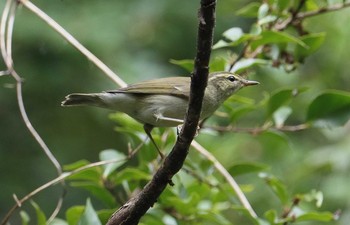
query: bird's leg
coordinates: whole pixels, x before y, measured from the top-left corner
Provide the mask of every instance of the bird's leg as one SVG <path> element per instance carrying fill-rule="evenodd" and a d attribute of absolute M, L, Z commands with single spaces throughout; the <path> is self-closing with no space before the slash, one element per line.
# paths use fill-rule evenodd
<path fill-rule="evenodd" d="M 183 124 L 184 122 L 184 120 L 173 118 L 168 117 L 164 117 L 161 113 L 158 113 L 154 114 L 154 115 L 156 119 L 157 120 L 161 120 L 165 121 L 176 122 L 180 124 Z"/>
<path fill-rule="evenodd" d="M 178 122 L 180 125 L 177 126 L 177 134 L 179 135 L 182 129 L 184 122 L 184 120 L 173 118 L 168 117 L 164 117 L 162 114 L 158 113 L 156 114 L 155 115 L 156 119 L 159 120 L 169 121 L 174 122 Z M 195 137 L 198 136 L 199 131 L 201 127 L 198 124 L 196 132 Z"/>
<path fill-rule="evenodd" d="M 150 139 L 152 143 L 153 143 L 157 150 L 161 158 L 164 159 L 164 155 L 163 154 L 158 147 L 153 138 L 151 134 L 152 129 L 153 131 L 154 126 L 149 124 L 144 124 L 144 126 L 143 127 L 145 132 Z"/>

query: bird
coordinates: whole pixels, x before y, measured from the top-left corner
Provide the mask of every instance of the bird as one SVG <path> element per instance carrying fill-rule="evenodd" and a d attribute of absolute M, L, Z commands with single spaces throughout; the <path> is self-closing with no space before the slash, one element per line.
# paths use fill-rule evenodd
<path fill-rule="evenodd" d="M 143 81 L 114 90 L 97 93 L 74 93 L 67 95 L 61 105 L 65 107 L 74 106 L 92 106 L 110 109 L 116 111 L 122 112 L 127 114 L 139 122 L 143 124 L 144 131 L 156 147 L 158 151 L 162 155 L 151 134 L 154 127 L 175 127 L 183 124 L 187 109 L 189 99 L 191 77 L 167 77 Z M 209 73 L 207 86 L 205 90 L 200 117 L 200 120 L 204 120 L 214 113 L 225 100 L 242 88 L 245 87 L 259 84 L 259 82 L 248 80 L 236 74 L 229 72 L 222 71 Z"/>

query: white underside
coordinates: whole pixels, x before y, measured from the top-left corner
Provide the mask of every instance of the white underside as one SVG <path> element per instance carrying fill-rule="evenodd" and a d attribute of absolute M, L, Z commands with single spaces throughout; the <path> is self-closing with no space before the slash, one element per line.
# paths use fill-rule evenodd
<path fill-rule="evenodd" d="M 107 105 L 107 108 L 118 111 L 123 112 L 134 118 L 143 124 L 147 123 L 158 127 L 171 127 L 176 126 L 182 123 L 186 112 L 188 103 L 185 99 L 174 96 L 160 95 L 148 95 L 147 97 L 143 97 L 140 101 L 140 96 L 130 94 L 118 93 L 114 94 L 108 93 L 104 93 L 100 95 L 101 100 Z"/>

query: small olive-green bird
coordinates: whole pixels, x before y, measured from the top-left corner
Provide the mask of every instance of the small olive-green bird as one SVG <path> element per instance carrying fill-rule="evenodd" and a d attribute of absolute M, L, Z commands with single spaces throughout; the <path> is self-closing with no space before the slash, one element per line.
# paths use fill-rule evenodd
<path fill-rule="evenodd" d="M 68 95 L 62 103 L 62 106 L 93 106 L 111 109 L 125 113 L 138 121 L 144 125 L 144 130 L 154 144 L 154 141 L 150 134 L 151 130 L 155 127 L 174 127 L 182 124 L 187 110 L 190 91 L 190 77 L 169 77 L 139 82 L 116 90 L 99 93 L 88 93 L 90 94 L 75 93 Z M 214 72 L 209 75 L 208 82 L 204 95 L 200 120 L 205 119 L 215 112 L 222 103 L 234 93 L 243 87 L 260 84 L 258 82 L 247 80 L 235 74 L 228 72 Z"/>

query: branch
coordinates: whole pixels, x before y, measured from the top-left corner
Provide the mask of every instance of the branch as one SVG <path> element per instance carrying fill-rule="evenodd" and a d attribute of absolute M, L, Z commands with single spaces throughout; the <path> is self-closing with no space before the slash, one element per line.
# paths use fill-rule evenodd
<path fill-rule="evenodd" d="M 287 126 L 288 125 L 280 126 L 272 126 L 268 124 L 266 126 L 251 128 L 239 128 L 231 126 L 205 126 L 204 128 L 212 129 L 213 130 L 220 132 L 228 132 L 245 133 L 249 133 L 255 135 L 259 134 L 268 130 L 283 131 L 290 132 L 294 132 L 304 130 L 310 128 L 310 124 L 304 123 L 306 124 L 302 124 Z"/>
<path fill-rule="evenodd" d="M 251 206 L 249 202 L 242 191 L 237 183 L 229 173 L 219 161 L 208 151 L 197 142 L 193 140 L 192 145 L 192 147 L 196 150 L 202 155 L 206 157 L 209 161 L 211 161 L 220 174 L 222 174 L 234 191 L 238 198 L 241 203 L 248 212 L 252 218 L 257 218 L 257 215 Z"/>
<path fill-rule="evenodd" d="M 171 181 L 172 177 L 180 170 L 188 153 L 189 147 L 196 133 L 205 89 L 207 82 L 209 70 L 208 66 L 211 52 L 212 43 L 215 20 L 215 14 L 216 0 L 201 0 L 201 6 L 199 12 L 199 21 L 197 47 L 197 55 L 195 61 L 195 65 L 191 83 L 191 89 L 188 109 L 183 128 L 170 154 L 165 158 L 164 162 L 148 184 L 144 188 L 139 194 L 132 198 L 115 212 L 111 217 L 107 224 L 108 225 L 133 225 L 138 224 L 139 220 L 156 201 L 168 184 L 172 184 Z"/>
<path fill-rule="evenodd" d="M 335 11 L 340 10 L 347 7 L 350 7 L 350 2 L 343 2 L 345 3 L 340 3 L 336 4 L 326 7 L 324 7 L 314 11 L 304 12 L 299 13 L 294 17 L 297 19 L 302 20 L 309 17 L 316 16 L 321 14 Z"/>
<path fill-rule="evenodd" d="M 19 200 L 15 194 L 13 195 L 16 202 L 16 204 L 10 209 L 2 220 L 0 224 L 1 225 L 6 225 L 11 216 L 17 208 L 21 207 L 23 204 L 25 202 L 33 197 L 37 194 L 46 189 L 60 182 L 62 183 L 64 180 L 73 175 L 81 172 L 88 169 L 95 167 L 119 162 L 126 161 L 135 155 L 135 150 L 133 153 L 128 155 L 125 159 L 114 159 L 92 163 L 81 167 L 69 172 L 65 172 L 56 178 L 44 184 L 28 194 L 24 197 L 20 199 Z"/>

